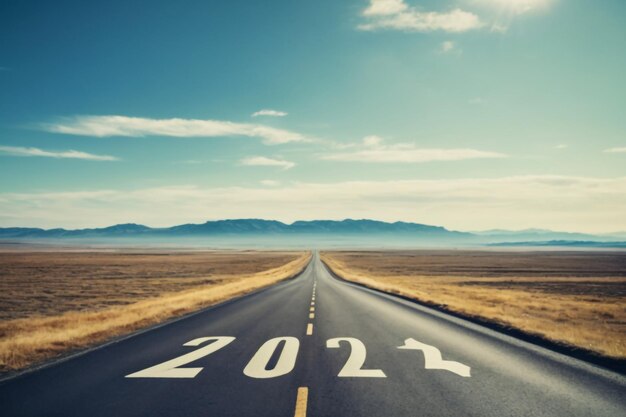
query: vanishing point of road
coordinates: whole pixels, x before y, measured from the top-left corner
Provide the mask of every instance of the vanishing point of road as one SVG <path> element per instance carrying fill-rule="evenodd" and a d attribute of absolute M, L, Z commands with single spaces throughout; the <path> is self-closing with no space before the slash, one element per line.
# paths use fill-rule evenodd
<path fill-rule="evenodd" d="M 136 334 L 47 367 L 0 382 L 0 415 L 9 417 L 28 416 L 98 417 L 151 416 L 269 416 L 482 416 L 613 416 L 626 417 L 626 377 L 414 303 L 334 279 L 315 253 L 310 265 L 297 277 L 261 291 L 203 310 L 194 314 Z"/>

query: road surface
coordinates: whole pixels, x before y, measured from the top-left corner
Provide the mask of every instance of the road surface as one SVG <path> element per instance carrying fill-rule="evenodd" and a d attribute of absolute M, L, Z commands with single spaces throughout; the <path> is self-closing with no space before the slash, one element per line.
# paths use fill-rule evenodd
<path fill-rule="evenodd" d="M 626 378 L 580 361 L 544 349 L 451 316 L 390 296 L 340 281 L 331 276 L 316 254 L 307 269 L 297 278 L 89 352 L 66 361 L 0 383 L 0 415 L 9 417 L 26 416 L 79 416 L 83 417 L 158 416 L 410 416 L 626 416 Z"/>

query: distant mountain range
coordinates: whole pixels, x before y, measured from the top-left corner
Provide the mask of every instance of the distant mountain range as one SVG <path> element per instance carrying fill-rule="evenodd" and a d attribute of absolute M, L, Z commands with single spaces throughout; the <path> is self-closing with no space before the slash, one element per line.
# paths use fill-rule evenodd
<path fill-rule="evenodd" d="M 157 238 L 223 236 L 282 236 L 289 235 L 346 236 L 357 242 L 360 235 L 371 239 L 380 236 L 388 239 L 392 236 L 403 239 L 444 242 L 463 245 L 480 244 L 504 246 L 571 246 L 618 247 L 626 239 L 623 233 L 600 235 L 562 232 L 540 229 L 529 229 L 517 231 L 503 230 L 492 230 L 476 232 L 462 232 L 449 230 L 443 227 L 407 222 L 387 222 L 365 219 L 358 220 L 348 219 L 339 221 L 327 220 L 298 221 L 288 224 L 273 220 L 255 219 L 233 219 L 227 220 L 208 221 L 201 224 L 186 224 L 163 228 L 154 228 L 137 224 L 120 224 L 102 228 L 93 228 L 69 230 L 60 228 L 48 229 L 20 227 L 0 228 L 0 239 L 9 240 L 24 240 L 82 238 L 97 239 L 118 238 Z"/>
<path fill-rule="evenodd" d="M 526 247 L 530 246 L 537 247 L 568 247 L 575 248 L 579 247 L 590 248 L 626 248 L 626 241 L 618 241 L 614 242 L 602 241 L 577 241 L 551 240 L 549 241 L 531 241 L 509 242 L 492 243 L 488 246 L 501 247 Z"/>
<path fill-rule="evenodd" d="M 187 224 L 164 228 L 151 228 L 147 226 L 135 224 L 122 224 L 101 228 L 94 228 L 70 230 L 60 228 L 54 229 L 26 228 L 17 227 L 7 228 L 0 228 L 0 238 L 34 238 L 97 237 L 148 236 L 152 235 L 165 236 L 193 236 L 231 234 L 299 234 L 319 233 L 332 234 L 410 233 L 428 236 L 439 235 L 462 237 L 470 237 L 469 233 L 450 231 L 442 227 L 403 222 L 390 223 L 371 220 L 356 220 L 348 219 L 340 221 L 325 220 L 303 221 L 297 221 L 291 224 L 286 224 L 278 221 L 258 219 L 236 219 L 228 220 L 207 221 L 201 224 Z"/>

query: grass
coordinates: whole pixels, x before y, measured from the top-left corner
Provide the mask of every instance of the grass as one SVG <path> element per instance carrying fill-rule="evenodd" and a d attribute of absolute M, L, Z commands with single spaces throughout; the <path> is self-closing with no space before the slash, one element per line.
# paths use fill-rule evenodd
<path fill-rule="evenodd" d="M 558 343 L 584 348 L 615 359 L 626 359 L 626 253 L 537 252 L 417 251 L 384 252 L 322 252 L 322 259 L 336 273 L 344 278 L 370 287 L 444 307 L 452 311 L 490 321 L 543 337 Z"/>
<path fill-rule="evenodd" d="M 164 260 L 154 258 L 165 254 L 20 254 L 0 257 L 2 290 L 11 289 L 10 294 L 20 300 L 11 300 L 10 318 L 0 321 L 0 372 L 13 371 L 37 364 L 71 351 L 82 349 L 137 330 L 273 284 L 296 275 L 306 266 L 310 258 L 310 253 L 249 252 L 245 253 L 211 253 L 175 254 Z M 37 304 L 38 295 L 51 291 L 58 305 Z M 0 300 L 0 309 L 6 317 L 4 305 L 9 297 L 3 291 Z M 75 298 L 79 294 L 81 309 L 76 309 Z M 63 281 L 54 285 L 46 279 L 56 280 Z M 107 300 L 114 300 L 118 305 L 108 305 Z M 25 305 L 22 312 L 14 305 Z M 37 306 L 34 311 L 31 301 Z M 83 272 L 74 276 L 79 269 Z"/>

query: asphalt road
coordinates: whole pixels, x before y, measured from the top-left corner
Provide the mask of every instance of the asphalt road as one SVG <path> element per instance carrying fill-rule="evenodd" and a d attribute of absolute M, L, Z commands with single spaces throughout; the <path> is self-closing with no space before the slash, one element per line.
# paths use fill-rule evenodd
<path fill-rule="evenodd" d="M 103 347 L 46 368 L 0 383 L 0 416 L 107 416 L 297 416 L 464 416 L 626 416 L 626 378 L 594 366 L 392 296 L 385 295 L 334 279 L 316 256 L 303 274 L 295 279 Z"/>

